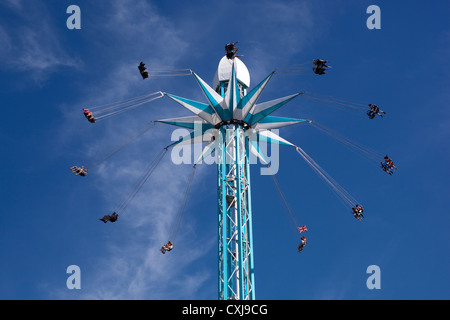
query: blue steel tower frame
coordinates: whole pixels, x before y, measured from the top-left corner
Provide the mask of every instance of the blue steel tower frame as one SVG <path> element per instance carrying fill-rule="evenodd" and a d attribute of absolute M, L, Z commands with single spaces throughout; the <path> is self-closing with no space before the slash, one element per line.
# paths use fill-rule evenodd
<path fill-rule="evenodd" d="M 249 138 L 244 127 L 237 123 L 231 124 L 220 127 L 218 138 L 218 246 L 219 300 L 226 300 L 234 299 L 239 300 L 255 300 L 254 268 L 253 243 L 251 198 L 249 154 Z M 228 84 L 222 81 L 218 92 L 224 95 L 223 87 Z M 241 91 L 245 96 L 247 88 L 243 87 Z"/>

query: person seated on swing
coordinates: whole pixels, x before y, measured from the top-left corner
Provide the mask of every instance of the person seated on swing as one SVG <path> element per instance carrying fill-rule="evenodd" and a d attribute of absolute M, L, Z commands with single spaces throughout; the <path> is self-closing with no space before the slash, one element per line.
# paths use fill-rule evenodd
<path fill-rule="evenodd" d="M 306 236 L 302 236 L 301 239 L 301 241 L 298 247 L 299 254 L 301 251 L 302 253 L 302 251 L 305 246 L 307 242 L 307 240 Z"/>
<path fill-rule="evenodd" d="M 355 218 L 361 221 L 364 217 L 362 213 L 364 212 L 362 211 L 364 211 L 362 207 L 357 204 L 355 207 L 356 208 L 352 208 L 352 212 Z"/>
<path fill-rule="evenodd" d="M 96 119 L 93 115 L 92 112 L 91 112 L 87 109 L 83 109 L 84 115 L 91 123 L 95 123 Z"/>
<path fill-rule="evenodd" d="M 320 68 L 332 68 L 331 66 L 327 66 L 326 63 L 328 63 L 331 61 L 327 61 L 322 59 L 315 59 L 313 60 L 313 64 L 314 64 Z"/>
<path fill-rule="evenodd" d="M 167 252 L 171 251 L 173 249 L 173 245 L 169 240 L 169 242 L 161 247 L 160 251 L 164 254 Z"/>
<path fill-rule="evenodd" d="M 84 169 L 83 165 L 80 169 L 80 171 L 75 175 L 85 176 L 87 175 L 87 171 L 89 170 L 85 169 Z"/>
<path fill-rule="evenodd" d="M 380 110 L 378 106 L 374 104 L 369 104 L 370 110 L 367 111 L 367 113 L 370 119 L 373 119 L 376 115 L 380 115 L 378 116 L 383 117 L 383 114 L 386 114 L 386 112 Z"/>
<path fill-rule="evenodd" d="M 394 169 L 397 169 L 394 165 L 393 161 L 386 155 L 384 158 L 384 163 L 381 163 L 383 170 L 387 172 L 392 175 L 394 171 Z"/>
<path fill-rule="evenodd" d="M 88 170 L 84 168 L 84 166 L 79 167 L 75 166 L 74 166 L 70 168 L 73 173 L 75 173 L 75 175 L 86 176 Z"/>
<path fill-rule="evenodd" d="M 385 163 L 390 167 L 392 168 L 396 168 L 395 167 L 391 158 L 390 158 L 387 154 L 384 158 Z"/>
<path fill-rule="evenodd" d="M 236 57 L 241 57 L 244 55 L 236 55 L 236 54 L 239 49 L 239 48 L 236 47 L 236 45 L 238 42 L 238 41 L 234 43 L 228 43 L 225 47 L 226 55 L 228 59 L 232 59 Z"/>
<path fill-rule="evenodd" d="M 363 220 L 361 219 L 365 217 L 361 214 L 364 212 L 364 209 L 360 206 L 357 204 L 356 205 L 353 209 L 352 207 L 352 212 L 355 218 L 359 219 L 357 220 Z"/>
<path fill-rule="evenodd" d="M 118 214 L 115 212 L 114 212 L 110 215 L 106 215 L 102 218 L 98 220 L 100 220 L 104 222 L 105 223 L 107 223 L 109 221 L 112 223 L 116 221 L 118 218 Z"/>
<path fill-rule="evenodd" d="M 314 58 L 313 63 L 315 65 L 313 68 L 313 72 L 316 74 L 323 75 L 321 74 L 326 74 L 325 70 L 329 68 L 333 68 L 330 66 L 328 66 L 325 64 L 331 61 L 326 61 L 322 59 L 315 59 Z"/>
<path fill-rule="evenodd" d="M 139 66 L 138 67 L 138 68 L 143 79 L 145 79 L 149 77 L 149 74 L 147 68 L 146 68 L 144 63 L 141 61 Z"/>

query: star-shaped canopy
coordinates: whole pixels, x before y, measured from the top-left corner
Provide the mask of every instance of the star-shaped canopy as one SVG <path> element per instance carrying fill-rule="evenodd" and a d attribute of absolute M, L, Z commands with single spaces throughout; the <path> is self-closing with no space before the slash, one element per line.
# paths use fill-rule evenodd
<path fill-rule="evenodd" d="M 236 71 L 235 59 L 231 59 L 232 68 L 226 92 L 224 98 L 195 73 L 191 71 L 208 100 L 208 104 L 176 96 L 168 93 L 163 93 L 192 112 L 194 116 L 157 120 L 159 122 L 186 128 L 193 129 L 191 133 L 169 146 L 195 143 L 208 142 L 197 162 L 206 157 L 218 146 L 218 140 L 213 138 L 218 136 L 218 132 L 221 126 L 233 123 L 238 123 L 243 126 L 249 138 L 249 150 L 265 163 L 267 163 L 259 149 L 258 141 L 293 146 L 293 144 L 271 131 L 273 129 L 308 121 L 309 120 L 272 116 L 272 113 L 299 95 L 299 93 L 257 104 L 257 100 L 275 72 L 270 74 L 249 92 L 241 98 Z"/>

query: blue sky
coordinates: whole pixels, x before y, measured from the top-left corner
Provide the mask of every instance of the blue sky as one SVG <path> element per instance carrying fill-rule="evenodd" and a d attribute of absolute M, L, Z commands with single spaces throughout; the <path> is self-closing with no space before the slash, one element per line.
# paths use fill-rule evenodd
<path fill-rule="evenodd" d="M 297 253 L 298 237 L 269 176 L 259 176 L 259 165 L 252 166 L 256 298 L 263 299 L 450 299 L 449 184 L 449 90 L 450 8 L 447 1 L 291 1 L 141 1 L 47 1 L 5 0 L 0 5 L 0 104 L 5 113 L 0 131 L 1 170 L 0 177 L 0 299 L 217 299 L 216 168 L 211 165 L 199 165 L 175 250 L 163 256 L 158 250 L 166 239 L 191 167 L 172 164 L 168 156 L 116 224 L 103 224 L 97 219 L 109 212 L 130 189 L 148 163 L 169 141 L 174 128 L 160 124 L 84 179 L 71 174 L 68 167 L 82 164 L 116 143 L 150 120 L 191 115 L 188 111 L 166 98 L 90 126 L 81 113 L 82 106 L 109 103 L 161 90 L 195 100 L 207 102 L 192 76 L 141 80 L 136 65 L 143 60 L 149 65 L 189 68 L 211 83 L 226 42 L 239 41 L 242 59 L 251 73 L 251 88 L 275 68 L 309 61 L 320 56 L 332 61 L 333 68 L 326 76 L 302 75 L 275 75 L 259 100 L 265 101 L 304 90 L 379 104 L 388 115 L 370 121 L 364 113 L 345 112 L 298 97 L 273 115 L 312 119 L 382 153 L 390 154 L 399 170 L 392 176 L 306 124 L 279 129 L 281 136 L 303 148 L 365 207 L 365 221 L 358 222 L 291 147 L 280 148 L 281 163 L 277 178 L 301 224 L 308 225 L 308 245 L 301 255 Z M 82 30 L 68 30 L 66 8 L 73 3 L 81 6 Z M 66 267 L 75 264 L 81 268 L 81 290 L 66 289 Z M 366 8 L 373 3 L 381 7 L 381 30 L 368 30 Z M 381 290 L 368 290 L 366 268 L 377 264 L 381 270 Z"/>

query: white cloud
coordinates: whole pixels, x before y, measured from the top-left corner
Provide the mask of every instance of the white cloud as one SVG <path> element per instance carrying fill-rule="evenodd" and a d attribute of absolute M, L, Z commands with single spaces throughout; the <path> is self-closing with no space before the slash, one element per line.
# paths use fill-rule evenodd
<path fill-rule="evenodd" d="M 24 73 L 27 79 L 32 79 L 38 84 L 47 79 L 50 72 L 54 72 L 58 67 L 65 67 L 78 68 L 81 64 L 80 60 L 66 52 L 55 31 L 57 28 L 51 24 L 47 10 L 44 6 L 36 2 L 29 3 L 26 10 L 21 10 L 23 9 L 20 1 L 14 1 L 10 0 L 7 4 L 11 5 L 13 10 L 10 15 L 15 17 L 14 23 L 0 25 L 0 67 Z"/>
<path fill-rule="evenodd" d="M 51 29 L 48 25 L 44 25 L 39 32 L 28 28 L 23 29 L 20 33 L 20 44 L 14 49 L 18 53 L 17 58 L 14 62 L 14 66 L 23 71 L 28 71 L 32 74 L 41 74 L 53 68 L 62 66 L 75 67 L 81 62 L 77 59 L 71 58 L 61 47 L 55 36 L 51 34 Z"/>
<path fill-rule="evenodd" d="M 186 268 L 210 249 L 211 242 L 207 246 L 201 245 L 196 249 L 180 251 L 176 248 L 171 252 L 164 255 L 159 252 L 160 244 L 152 243 L 135 243 L 112 248 L 110 256 L 105 257 L 94 266 L 100 271 L 93 274 L 92 278 L 85 280 L 86 284 L 81 291 L 82 299 L 194 299 L 199 289 L 206 281 L 210 281 L 210 273 L 201 269 L 190 273 L 186 272 Z"/>

